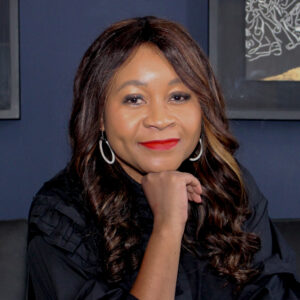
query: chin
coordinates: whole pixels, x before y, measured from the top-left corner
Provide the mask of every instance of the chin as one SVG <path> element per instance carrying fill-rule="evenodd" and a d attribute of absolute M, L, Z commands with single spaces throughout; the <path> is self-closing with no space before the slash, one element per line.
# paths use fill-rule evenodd
<path fill-rule="evenodd" d="M 147 172 L 145 173 L 156 173 L 166 171 L 176 171 L 179 167 L 182 164 L 180 163 L 169 163 L 167 164 L 166 162 L 162 163 L 154 163 L 156 162 L 151 163 L 151 160 L 146 168 L 143 169 Z"/>

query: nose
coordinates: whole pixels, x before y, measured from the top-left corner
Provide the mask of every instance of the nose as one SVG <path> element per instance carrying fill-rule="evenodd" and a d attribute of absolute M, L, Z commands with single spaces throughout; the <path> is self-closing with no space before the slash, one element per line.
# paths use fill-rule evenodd
<path fill-rule="evenodd" d="M 175 120 L 174 116 L 170 111 L 167 104 L 166 103 L 162 103 L 162 101 L 154 101 L 150 104 L 149 104 L 146 116 L 144 120 L 144 126 L 148 128 L 155 128 L 159 130 L 162 130 L 167 127 L 172 126 L 175 124 Z"/>

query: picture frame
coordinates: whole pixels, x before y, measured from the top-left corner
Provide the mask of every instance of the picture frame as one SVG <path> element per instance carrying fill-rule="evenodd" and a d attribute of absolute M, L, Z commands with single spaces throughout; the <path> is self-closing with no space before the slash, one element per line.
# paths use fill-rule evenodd
<path fill-rule="evenodd" d="M 268 4 L 272 4 L 272 0 L 268 1 L 242 0 L 209 0 L 209 58 L 224 95 L 227 109 L 227 116 L 231 119 L 260 119 L 283 120 L 300 120 L 300 80 L 273 80 L 271 75 L 271 81 L 267 77 L 260 79 L 254 77 L 267 71 L 271 68 L 280 64 L 276 62 L 280 55 L 281 61 L 290 63 L 300 67 L 300 31 L 296 39 L 297 45 L 289 53 L 283 46 L 281 55 L 276 52 L 270 46 L 274 39 L 283 39 L 286 43 L 287 37 L 284 28 L 278 34 L 267 30 L 273 23 L 269 26 L 264 15 L 255 20 L 260 13 L 265 14 Z M 263 33 L 270 36 L 259 37 L 261 44 L 255 46 L 255 53 L 263 57 L 253 62 L 249 60 L 249 52 L 248 48 L 256 37 L 252 38 L 250 30 L 254 28 L 259 34 L 258 29 L 266 29 Z M 287 4 L 298 4 L 293 0 L 281 1 Z M 299 5 L 292 12 L 297 14 L 300 19 Z M 269 49 L 262 48 L 269 43 Z M 274 6 L 279 1 L 273 1 Z M 249 34 L 252 39 L 248 39 Z M 257 27 L 248 27 L 253 25 Z M 256 75 L 251 78 L 252 74 Z M 258 6 L 265 5 L 265 7 Z"/>
<path fill-rule="evenodd" d="M 0 119 L 20 119 L 20 104 L 19 71 L 19 0 L 0 0 L 0 9 L 1 7 L 0 16 L 1 20 L 0 43 Z"/>

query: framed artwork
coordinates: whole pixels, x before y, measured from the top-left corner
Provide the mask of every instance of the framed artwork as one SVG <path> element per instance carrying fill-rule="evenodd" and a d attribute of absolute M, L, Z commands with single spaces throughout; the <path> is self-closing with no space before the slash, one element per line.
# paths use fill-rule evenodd
<path fill-rule="evenodd" d="M 273 119 L 300 120 L 300 5 L 299 0 L 209 0 L 209 57 L 218 80 L 225 97 L 228 117 L 232 119 Z"/>
<path fill-rule="evenodd" d="M 0 0 L 0 119 L 19 119 L 20 117 L 19 85 L 19 25 L 18 0 Z"/>

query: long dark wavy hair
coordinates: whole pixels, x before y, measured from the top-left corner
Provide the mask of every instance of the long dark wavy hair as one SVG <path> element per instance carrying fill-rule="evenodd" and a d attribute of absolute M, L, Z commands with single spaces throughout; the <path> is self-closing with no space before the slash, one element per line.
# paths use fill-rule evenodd
<path fill-rule="evenodd" d="M 130 271 L 138 269 L 142 256 L 139 247 L 141 236 L 140 228 L 133 216 L 132 194 L 120 170 L 120 166 L 116 161 L 112 166 L 105 163 L 99 154 L 98 143 L 100 136 L 100 124 L 105 102 L 112 77 L 118 69 L 134 52 L 141 44 L 150 43 L 158 48 L 165 56 L 185 85 L 197 95 L 201 106 L 203 123 L 202 128 L 203 154 L 198 162 L 183 162 L 181 169 L 187 169 L 200 179 L 203 189 L 203 205 L 189 203 L 189 216 L 182 242 L 183 248 L 197 255 L 200 243 L 204 249 L 211 265 L 219 273 L 232 281 L 238 286 L 242 286 L 260 271 L 252 268 L 253 257 L 260 247 L 260 238 L 254 234 L 243 231 L 243 224 L 249 215 L 248 201 L 239 167 L 233 155 L 239 145 L 229 131 L 229 126 L 225 114 L 224 100 L 208 60 L 203 52 L 182 26 L 170 21 L 149 16 L 121 21 L 110 26 L 96 39 L 83 56 L 74 81 L 74 97 L 73 108 L 69 126 L 70 136 L 73 152 L 71 164 L 76 170 L 82 181 L 87 198 L 93 209 L 99 223 L 102 239 L 101 249 L 103 260 L 103 267 L 109 281 L 118 282 Z"/>

